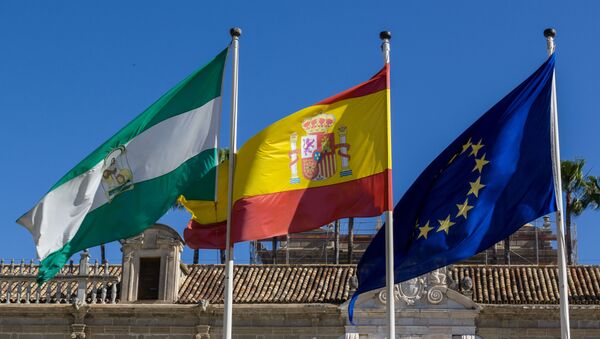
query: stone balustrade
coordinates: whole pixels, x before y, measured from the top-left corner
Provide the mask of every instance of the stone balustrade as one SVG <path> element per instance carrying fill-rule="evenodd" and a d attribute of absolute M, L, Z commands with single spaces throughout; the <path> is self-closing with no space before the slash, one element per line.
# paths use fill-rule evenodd
<path fill-rule="evenodd" d="M 14 259 L 7 262 L 0 260 L 0 303 L 7 304 L 28 304 L 53 303 L 57 304 L 72 303 L 103 304 L 114 304 L 118 301 L 120 277 L 120 265 L 99 265 L 97 261 L 91 266 L 88 261 L 89 257 L 88 252 L 82 252 L 80 261 L 77 266 L 71 261 L 50 281 L 40 284 L 36 282 L 39 266 L 31 260 L 28 264 L 23 260 L 16 264 Z"/>

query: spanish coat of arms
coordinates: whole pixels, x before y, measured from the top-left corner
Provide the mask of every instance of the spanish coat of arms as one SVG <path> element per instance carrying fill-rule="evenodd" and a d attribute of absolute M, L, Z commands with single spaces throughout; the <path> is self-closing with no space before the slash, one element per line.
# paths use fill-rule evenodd
<path fill-rule="evenodd" d="M 305 179 L 313 181 L 319 181 L 327 179 L 335 175 L 338 168 L 336 150 L 341 160 L 341 166 L 340 177 L 352 175 L 352 171 L 349 167 L 349 161 L 350 157 L 347 152 L 351 146 L 346 142 L 347 132 L 347 128 L 343 126 L 338 127 L 339 139 L 339 143 L 335 144 L 335 132 L 330 132 L 335 122 L 335 116 L 331 114 L 321 113 L 313 117 L 306 119 L 302 122 L 302 127 L 307 134 L 300 137 L 300 149 L 297 148 L 298 138 L 297 133 L 293 133 L 290 137 L 290 155 L 291 183 L 299 183 L 300 179 L 298 175 L 297 164 L 300 157 L 302 168 L 302 174 Z"/>

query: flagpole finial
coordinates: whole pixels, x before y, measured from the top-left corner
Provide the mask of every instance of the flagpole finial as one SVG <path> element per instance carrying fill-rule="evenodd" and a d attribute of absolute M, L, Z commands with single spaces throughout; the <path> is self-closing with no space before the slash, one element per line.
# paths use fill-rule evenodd
<path fill-rule="evenodd" d="M 390 60 L 390 48 L 391 32 L 389 31 L 381 31 L 379 35 L 379 36 L 382 41 L 381 47 L 383 54 L 384 60 L 384 64 L 389 64 Z"/>
<path fill-rule="evenodd" d="M 242 32 L 241 28 L 237 27 L 234 27 L 230 29 L 230 35 L 233 37 L 240 37 L 242 33 Z"/>
<path fill-rule="evenodd" d="M 556 35 L 556 30 L 553 28 L 548 28 L 544 30 L 544 36 L 547 38 L 554 38 Z"/>
<path fill-rule="evenodd" d="M 547 43 L 547 52 L 549 56 L 553 54 L 555 50 L 555 44 L 554 39 L 556 35 L 556 30 L 553 28 L 548 28 L 544 30 L 544 35 L 546 39 Z"/>

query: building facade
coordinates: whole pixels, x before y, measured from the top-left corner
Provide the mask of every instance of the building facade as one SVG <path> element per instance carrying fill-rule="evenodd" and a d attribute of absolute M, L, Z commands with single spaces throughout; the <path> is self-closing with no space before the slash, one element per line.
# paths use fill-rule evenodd
<path fill-rule="evenodd" d="M 177 232 L 164 225 L 156 225 L 140 235 L 122 242 L 123 260 L 121 265 L 89 265 L 87 255 L 82 253 L 79 264 L 67 265 L 55 279 L 40 286 L 35 283 L 36 264 L 0 262 L 0 338 L 221 338 L 223 305 L 223 265 L 185 265 L 180 260 L 183 243 Z M 560 338 L 558 299 L 557 268 L 552 265 L 504 265 L 462 264 L 447 267 L 397 285 L 395 289 L 397 334 L 399 338 Z M 293 264 L 289 265 L 236 265 L 235 270 L 233 333 L 235 338 L 384 338 L 386 329 L 385 316 L 387 295 L 381 290 L 362 295 L 357 302 L 354 325 L 349 322 L 347 314 L 348 301 L 356 287 L 355 265 Z M 572 334 L 574 338 L 600 338 L 600 266 L 571 266 L 569 272 Z"/>

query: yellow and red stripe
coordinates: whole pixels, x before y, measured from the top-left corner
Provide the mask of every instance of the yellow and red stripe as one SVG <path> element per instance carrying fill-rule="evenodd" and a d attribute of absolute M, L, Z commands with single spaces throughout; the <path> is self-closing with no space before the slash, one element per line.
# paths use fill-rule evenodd
<path fill-rule="evenodd" d="M 389 64 L 368 81 L 277 121 L 247 141 L 238 153 L 234 183 L 234 204 L 232 212 L 232 243 L 260 239 L 314 229 L 338 219 L 349 217 L 372 217 L 392 209 L 391 186 L 389 87 Z M 186 242 L 194 248 L 223 248 L 225 243 L 224 222 L 209 226 L 192 219 L 186 231 Z M 297 175 L 293 175 L 294 167 Z"/>

